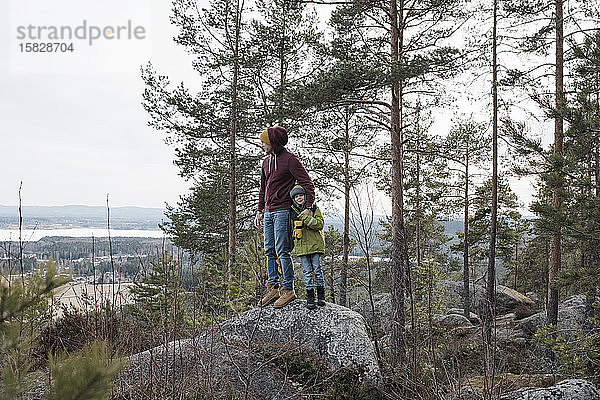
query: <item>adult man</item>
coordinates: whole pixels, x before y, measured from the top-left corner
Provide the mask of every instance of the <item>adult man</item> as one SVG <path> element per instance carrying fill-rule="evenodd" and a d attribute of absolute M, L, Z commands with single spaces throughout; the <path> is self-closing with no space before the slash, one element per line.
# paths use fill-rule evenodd
<path fill-rule="evenodd" d="M 264 247 L 267 258 L 267 268 L 268 278 L 267 285 L 268 291 L 258 305 L 262 307 L 275 300 L 274 307 L 281 308 L 296 298 L 293 284 L 294 280 L 293 265 L 290 254 L 290 216 L 291 199 L 289 194 L 296 182 L 305 189 L 307 208 L 311 208 L 314 201 L 314 185 L 298 157 L 285 149 L 288 139 L 287 131 L 282 127 L 276 126 L 265 129 L 259 137 L 263 148 L 267 154 L 262 164 L 258 207 L 254 223 L 259 230 L 262 226 L 264 217 Z M 281 283 L 276 259 L 280 261 L 282 272 Z M 312 211 L 308 209 L 303 212 L 311 215 Z"/>

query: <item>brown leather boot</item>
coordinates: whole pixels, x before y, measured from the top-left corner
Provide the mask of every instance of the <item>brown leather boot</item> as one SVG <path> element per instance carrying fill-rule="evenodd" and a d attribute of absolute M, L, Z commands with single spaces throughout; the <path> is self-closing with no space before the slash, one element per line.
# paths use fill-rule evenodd
<path fill-rule="evenodd" d="M 259 307 L 263 307 L 269 304 L 280 297 L 279 288 L 279 284 L 271 285 L 267 284 L 267 286 L 268 290 L 266 294 L 261 300 L 258 305 Z"/>
<path fill-rule="evenodd" d="M 280 292 L 280 296 L 278 300 L 274 303 L 274 308 L 281 308 L 283 307 L 293 300 L 296 299 L 296 294 L 294 290 L 293 289 L 289 290 L 283 289 Z"/>

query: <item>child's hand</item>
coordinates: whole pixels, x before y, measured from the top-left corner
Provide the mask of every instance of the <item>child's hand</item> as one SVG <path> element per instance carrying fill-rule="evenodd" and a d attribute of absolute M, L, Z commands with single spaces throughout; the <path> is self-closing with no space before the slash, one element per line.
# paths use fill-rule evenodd
<path fill-rule="evenodd" d="M 311 217 L 313 217 L 313 213 L 312 210 L 308 209 L 303 210 L 300 214 L 301 215 L 307 215 Z"/>

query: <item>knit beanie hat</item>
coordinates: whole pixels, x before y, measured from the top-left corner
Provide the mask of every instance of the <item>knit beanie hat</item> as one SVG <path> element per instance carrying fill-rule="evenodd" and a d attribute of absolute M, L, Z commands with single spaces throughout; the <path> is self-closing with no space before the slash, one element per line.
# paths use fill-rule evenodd
<path fill-rule="evenodd" d="M 268 134 L 268 130 L 266 128 L 259 136 L 260 140 L 266 144 L 269 145 L 271 144 L 269 138 Z"/>
<path fill-rule="evenodd" d="M 303 187 L 299 185 L 295 185 L 291 191 L 290 192 L 290 197 L 293 199 L 295 195 L 300 194 L 304 194 L 306 193 L 304 188 Z"/>

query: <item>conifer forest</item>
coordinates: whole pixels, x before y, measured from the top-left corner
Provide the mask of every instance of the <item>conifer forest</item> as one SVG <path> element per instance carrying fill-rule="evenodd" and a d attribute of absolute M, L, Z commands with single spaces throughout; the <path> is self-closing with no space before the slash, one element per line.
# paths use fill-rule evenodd
<path fill-rule="evenodd" d="M 145 268 L 134 276 L 125 296 L 111 294 L 83 293 L 78 307 L 58 306 L 55 293 L 71 283 L 52 258 L 38 266 L 36 273 L 26 274 L 17 250 L 10 273 L 0 283 L 0 398 L 35 399 L 519 399 L 600 399 L 600 0 L 173 0 L 169 19 L 176 32 L 172 45 L 190 56 L 195 80 L 161 73 L 161 65 L 150 60 L 140 68 L 141 104 L 154 133 L 162 138 L 189 190 L 167 207 L 161 228 L 170 244 L 144 260 Z M 314 184 L 318 208 L 340 221 L 324 228 L 325 249 L 321 259 L 325 285 L 325 306 L 309 309 L 300 260 L 294 257 L 294 288 L 297 298 L 282 308 L 256 306 L 268 290 L 264 232 L 255 226 L 263 159 L 267 156 L 258 137 L 266 127 L 284 126 L 290 139 L 284 147 L 298 156 Z M 109 240 L 102 271 L 120 270 Z"/>

